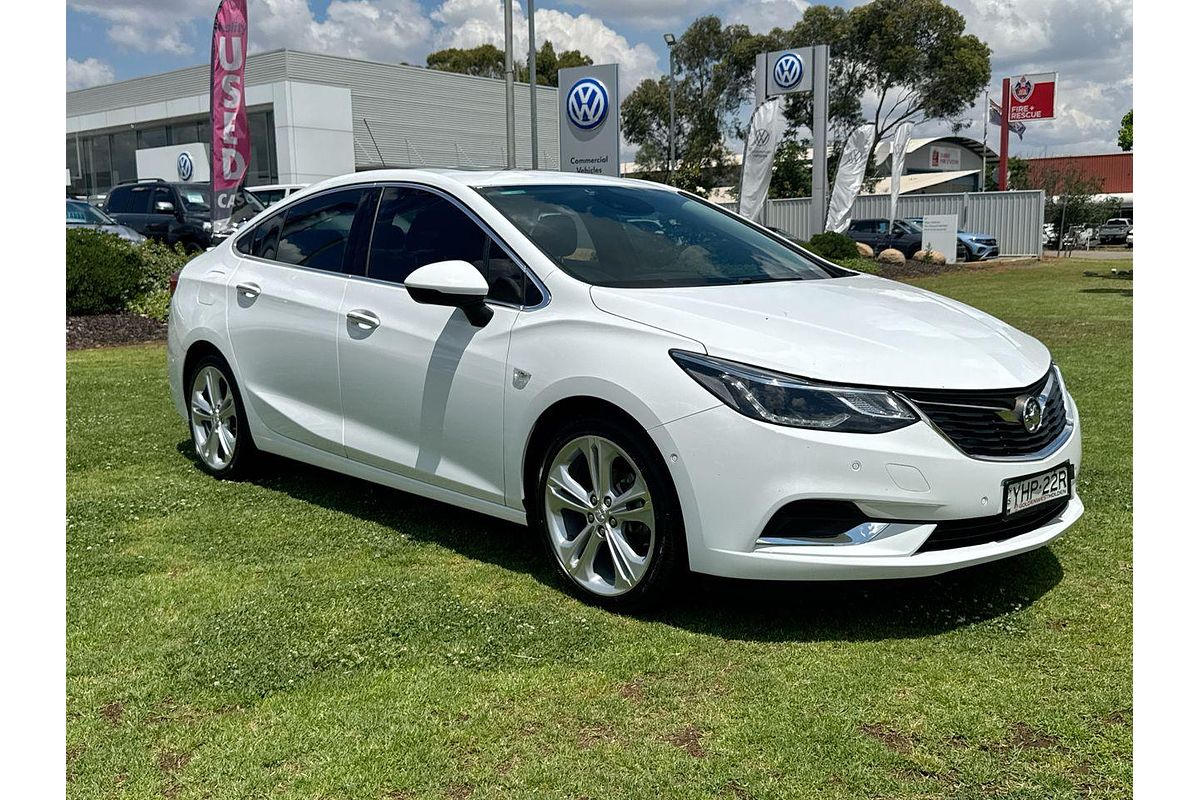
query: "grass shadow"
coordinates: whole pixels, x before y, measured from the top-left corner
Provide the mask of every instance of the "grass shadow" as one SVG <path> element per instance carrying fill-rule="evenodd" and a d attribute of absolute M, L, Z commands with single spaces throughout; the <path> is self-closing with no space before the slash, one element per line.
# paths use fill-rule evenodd
<path fill-rule="evenodd" d="M 1133 297 L 1133 288 L 1121 288 L 1113 287 L 1111 288 L 1095 288 L 1079 289 L 1080 293 L 1091 294 L 1118 294 L 1127 297 Z"/>
<path fill-rule="evenodd" d="M 740 580 L 693 574 L 684 577 L 674 599 L 663 609 L 644 615 L 644 619 L 703 634 L 744 641 L 873 641 L 922 637 L 1004 617 L 1029 605 L 1055 587 L 1063 577 L 1062 566 L 1052 551 L 1042 548 L 1030 553 L 934 577 L 880 581 L 789 582 Z M 537 539 L 528 528 L 303 463 L 265 454 L 248 482 L 321 507 L 404 532 L 408 538 L 443 546 L 465 557 L 526 574 L 557 591 L 563 591 Z M 200 468 L 189 439 L 182 441 L 177 449 Z"/>

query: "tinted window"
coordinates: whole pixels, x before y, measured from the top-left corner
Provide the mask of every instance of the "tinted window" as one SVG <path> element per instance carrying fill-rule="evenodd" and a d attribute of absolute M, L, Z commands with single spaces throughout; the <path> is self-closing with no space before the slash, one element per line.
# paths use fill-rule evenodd
<path fill-rule="evenodd" d="M 851 223 L 850 228 L 853 232 L 865 233 L 874 232 L 874 225 L 869 221 L 855 221 Z"/>
<path fill-rule="evenodd" d="M 356 188 L 321 195 L 288 208 L 274 257 L 278 261 L 322 270 L 341 271 L 347 241 L 364 189 Z M 264 238 L 262 257 L 267 258 L 268 244 Z"/>
<path fill-rule="evenodd" d="M 278 243 L 284 220 L 284 214 L 277 214 L 263 222 L 245 235 L 238 239 L 236 247 L 242 253 L 270 260 L 276 260 L 278 255 Z"/>
<path fill-rule="evenodd" d="M 482 188 L 478 191 L 540 248 L 553 261 L 571 276 L 594 285 L 629 287 L 699 286 L 827 278 L 848 273 L 811 262 L 802 252 L 752 226 L 735 215 L 680 193 L 667 190 L 624 186 L 563 184 L 535 186 Z"/>
<path fill-rule="evenodd" d="M 484 272 L 486 236 L 480 227 L 454 204 L 438 195 L 411 188 L 393 187 L 385 190 L 380 205 L 373 231 L 367 269 L 367 277 L 400 283 L 418 267 L 445 260 L 465 260 Z"/>
<path fill-rule="evenodd" d="M 536 285 L 498 242 L 488 236 L 488 248 L 484 275 L 489 285 L 489 299 L 514 305 L 534 306 L 541 302 L 541 294 Z"/>
<path fill-rule="evenodd" d="M 106 209 L 109 213 L 146 213 L 149 206 L 149 201 L 152 186 L 140 185 L 134 186 L 116 187 L 110 194 L 107 200 Z"/>

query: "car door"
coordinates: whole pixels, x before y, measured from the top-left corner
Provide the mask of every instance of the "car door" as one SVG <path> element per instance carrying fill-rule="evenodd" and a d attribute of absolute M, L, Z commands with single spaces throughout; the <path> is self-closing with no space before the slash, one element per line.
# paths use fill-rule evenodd
<path fill-rule="evenodd" d="M 177 220 L 177 215 L 182 209 L 177 206 L 177 200 L 171 188 L 166 186 L 156 186 L 153 190 L 146 220 L 144 234 L 153 238 L 173 243 L 172 229 Z"/>
<path fill-rule="evenodd" d="M 152 191 L 155 184 L 149 183 L 115 187 L 110 194 L 106 204 L 106 211 L 119 222 L 132 228 L 143 235 L 147 235 L 147 227 Z"/>
<path fill-rule="evenodd" d="M 503 404 L 509 333 L 523 305 L 536 304 L 537 289 L 511 254 L 459 201 L 441 192 L 414 186 L 392 186 L 383 190 L 361 279 L 351 279 L 342 303 L 338 345 L 347 456 L 363 463 L 482 499 L 504 502 Z M 416 303 L 402 284 L 417 267 L 455 258 L 471 262 L 488 277 L 493 318 L 483 327 L 472 326 L 461 309 Z"/>
<path fill-rule="evenodd" d="M 328 191 L 269 216 L 238 239 L 235 249 L 240 260 L 227 286 L 227 326 L 244 399 L 273 435 L 340 455 L 344 454 L 337 354 L 341 302 L 348 283 L 343 267 L 354 247 L 352 232 L 356 216 L 370 206 L 378 191 L 367 187 L 350 187 Z"/>

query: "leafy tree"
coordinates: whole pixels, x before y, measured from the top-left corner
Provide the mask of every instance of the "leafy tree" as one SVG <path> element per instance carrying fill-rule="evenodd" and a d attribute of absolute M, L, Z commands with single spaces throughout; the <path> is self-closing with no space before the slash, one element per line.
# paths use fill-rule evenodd
<path fill-rule="evenodd" d="M 1133 112 L 1131 108 L 1122 118 L 1117 141 L 1118 145 L 1122 151 L 1131 151 L 1133 146 Z"/>
<path fill-rule="evenodd" d="M 430 53 L 426 60 L 426 66 L 431 69 L 498 79 L 504 79 L 504 51 L 490 44 L 484 44 L 470 49 L 450 48 Z M 556 52 L 552 43 L 547 39 L 536 53 L 537 81 L 539 85 L 558 86 L 558 69 L 592 65 L 592 59 L 578 50 Z M 516 81 L 529 82 L 528 60 L 514 60 L 514 76 Z"/>
<path fill-rule="evenodd" d="M 1028 161 L 1017 157 L 1010 157 L 1008 163 L 1008 186 L 1013 189 L 1032 189 L 1043 187 L 1033 185 L 1031 180 Z M 997 176 L 998 168 L 998 162 L 989 162 L 986 178 L 986 187 L 988 191 L 997 191 L 999 188 Z"/>
<path fill-rule="evenodd" d="M 811 195 L 812 178 L 811 161 L 806 153 L 811 144 L 808 140 L 798 141 L 792 136 L 781 141 L 777 148 L 772 177 L 769 189 L 769 198 L 807 197 Z"/>

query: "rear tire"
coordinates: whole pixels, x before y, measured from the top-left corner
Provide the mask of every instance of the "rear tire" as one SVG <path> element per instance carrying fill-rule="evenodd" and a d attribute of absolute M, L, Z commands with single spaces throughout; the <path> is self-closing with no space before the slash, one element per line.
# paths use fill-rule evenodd
<path fill-rule="evenodd" d="M 667 467 L 648 435 L 602 417 L 586 417 L 569 422 L 554 435 L 542 453 L 533 496 L 529 501 L 531 521 L 538 532 L 557 575 L 570 592 L 585 601 L 620 613 L 643 610 L 662 604 L 686 567 L 686 543 L 677 496 Z"/>
<path fill-rule="evenodd" d="M 224 359 L 209 353 L 198 360 L 186 378 L 188 419 L 194 450 L 202 469 L 217 478 L 235 480 L 245 477 L 258 452 L 250 433 L 243 404 L 232 371 Z"/>

